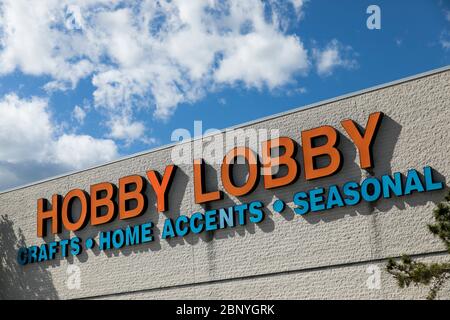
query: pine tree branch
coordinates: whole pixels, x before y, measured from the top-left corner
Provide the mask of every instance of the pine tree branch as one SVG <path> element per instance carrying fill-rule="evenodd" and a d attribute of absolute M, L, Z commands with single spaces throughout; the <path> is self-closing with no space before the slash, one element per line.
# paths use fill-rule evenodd
<path fill-rule="evenodd" d="M 403 255 L 398 262 L 393 259 L 389 259 L 386 269 L 397 281 L 399 287 L 403 288 L 408 287 L 412 284 L 419 285 L 431 285 L 427 298 L 431 300 L 435 299 L 438 293 L 444 284 L 450 277 L 450 263 L 425 263 L 414 261 L 407 255 Z M 428 225 L 428 229 L 433 235 L 438 236 L 442 241 L 450 254 L 450 191 L 446 196 L 444 201 L 438 204 L 433 211 L 435 222 Z"/>

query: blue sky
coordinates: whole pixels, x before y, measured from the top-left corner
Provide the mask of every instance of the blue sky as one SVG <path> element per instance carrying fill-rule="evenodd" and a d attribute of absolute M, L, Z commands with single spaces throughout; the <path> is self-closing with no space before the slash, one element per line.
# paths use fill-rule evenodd
<path fill-rule="evenodd" d="M 0 0 L 0 189 L 9 188 L 73 170 L 77 170 L 171 142 L 171 133 L 178 128 L 193 130 L 194 120 L 202 120 L 204 129 L 226 127 L 448 65 L 450 60 L 450 1 L 439 0 L 353 1 L 295 0 L 289 1 L 261 0 L 237 1 L 143 1 L 138 4 L 126 1 L 100 0 L 59 1 L 45 0 L 31 6 L 27 0 Z M 373 3 L 381 8 L 381 30 L 368 30 L 366 8 Z"/>

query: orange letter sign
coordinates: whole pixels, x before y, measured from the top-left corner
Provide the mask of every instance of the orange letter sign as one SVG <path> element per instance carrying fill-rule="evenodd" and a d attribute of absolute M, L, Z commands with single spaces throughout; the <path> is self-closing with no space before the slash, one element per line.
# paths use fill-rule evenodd
<path fill-rule="evenodd" d="M 167 202 L 168 204 L 168 190 L 173 180 L 174 174 L 176 170 L 176 166 L 170 165 L 166 167 L 162 181 L 161 180 L 157 171 L 152 170 L 147 172 L 147 176 L 156 194 L 157 202 L 157 208 L 158 212 L 162 212 L 166 211 L 168 207 Z"/>
<path fill-rule="evenodd" d="M 195 203 L 199 204 L 207 202 L 221 199 L 222 195 L 221 191 L 207 192 L 205 190 L 205 184 L 204 177 L 205 179 L 204 167 L 204 163 L 203 159 L 194 159 L 194 189 Z"/>
<path fill-rule="evenodd" d="M 61 196 L 54 194 L 52 197 L 52 209 L 50 210 L 47 209 L 48 199 L 38 199 L 37 210 L 37 237 L 44 237 L 48 234 L 44 224 L 45 220 L 51 220 L 51 233 L 54 234 L 59 233 L 61 225 L 60 220 L 60 214 Z"/>
<path fill-rule="evenodd" d="M 146 207 L 146 199 L 143 194 L 145 191 L 145 182 L 143 177 L 136 175 L 133 175 L 119 179 L 119 215 L 120 219 L 127 219 L 136 217 L 140 215 L 145 211 Z M 136 205 L 134 209 L 130 209 L 130 201 L 132 200 L 136 201 Z M 128 186 L 135 185 L 134 190 L 129 190 Z"/>
<path fill-rule="evenodd" d="M 296 151 L 296 145 L 294 141 L 287 137 L 282 137 L 270 140 L 262 142 L 263 173 L 264 171 L 264 185 L 265 189 L 270 189 L 288 185 L 296 180 L 298 176 L 298 165 L 295 159 L 294 159 Z M 272 171 L 272 167 L 278 167 L 283 165 L 287 167 L 287 174 L 281 177 L 275 178 Z M 271 153 L 272 148 L 278 148 L 280 147 L 284 147 L 285 151 L 282 155 L 272 158 Z"/>
<path fill-rule="evenodd" d="M 91 186 L 90 190 L 91 198 L 91 225 L 98 225 L 107 223 L 111 221 L 115 216 L 117 212 L 117 206 L 115 200 L 116 193 L 116 189 L 114 185 L 110 183 L 100 183 Z M 99 209 L 103 207 L 107 207 L 107 213 L 103 215 L 98 214 Z M 99 192 L 106 192 L 105 197 L 99 198 Z"/>
<path fill-rule="evenodd" d="M 360 131 L 354 121 L 349 119 L 347 120 L 343 120 L 341 123 L 344 128 L 358 149 L 360 160 L 360 166 L 362 169 L 373 168 L 372 147 L 383 116 L 383 112 L 377 112 L 370 114 L 366 127 L 364 134 L 362 135 Z"/>
<path fill-rule="evenodd" d="M 235 147 L 225 156 L 221 167 L 221 177 L 224 189 L 230 194 L 236 196 L 242 196 L 247 194 L 251 192 L 257 185 L 259 174 L 257 158 L 253 151 L 246 147 Z M 236 186 L 232 178 L 232 173 L 231 168 L 233 164 L 234 159 L 239 156 L 244 157 L 248 165 L 248 177 L 246 182 L 241 186 Z"/>
<path fill-rule="evenodd" d="M 302 141 L 304 164 L 305 176 L 306 180 L 311 180 L 331 175 L 337 172 L 341 167 L 342 160 L 340 152 L 336 147 L 339 142 L 338 132 L 332 126 L 323 126 L 317 128 L 305 131 L 302 131 Z M 316 168 L 315 163 L 315 158 L 326 154 L 330 159 L 328 166 L 321 168 Z M 313 146 L 313 140 L 319 137 L 326 137 L 327 141 L 326 143 L 317 147 Z"/>
<path fill-rule="evenodd" d="M 86 225 L 88 221 L 89 211 L 90 209 L 88 204 L 89 200 L 89 195 L 84 191 L 80 189 L 74 189 L 69 191 L 65 197 L 63 202 L 62 209 L 62 221 L 64 226 L 66 230 L 72 231 L 76 231 L 82 228 Z M 71 219 L 72 210 L 71 212 L 72 205 L 74 198 L 78 198 L 80 202 L 81 206 L 80 215 L 78 221 L 74 222 Z"/>

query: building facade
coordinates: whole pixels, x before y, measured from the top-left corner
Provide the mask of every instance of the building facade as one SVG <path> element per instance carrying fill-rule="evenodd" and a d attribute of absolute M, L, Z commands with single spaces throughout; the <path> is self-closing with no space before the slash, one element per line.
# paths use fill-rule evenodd
<path fill-rule="evenodd" d="M 38 236 L 38 199 L 46 199 L 48 211 L 56 193 L 66 198 L 70 190 L 81 189 L 89 193 L 92 185 L 107 181 L 120 187 L 119 179 L 133 175 L 144 176 L 144 183 L 149 185 L 148 170 L 156 170 L 161 183 L 166 167 L 173 164 L 177 152 L 185 150 L 196 159 L 203 158 L 205 150 L 223 150 L 224 156 L 230 149 L 225 143 L 227 132 L 216 133 L 204 138 L 164 147 L 99 166 L 0 193 L 0 297 L 8 299 L 299 299 L 419 299 L 426 298 L 426 287 L 398 288 L 393 278 L 385 271 L 386 259 L 406 253 L 424 261 L 440 261 L 449 258 L 442 243 L 428 232 L 426 224 L 433 221 L 432 210 L 444 197 L 450 175 L 450 68 L 445 68 L 241 125 L 237 143 L 252 144 L 242 134 L 257 133 L 257 146 L 261 146 L 263 132 L 276 132 L 295 141 L 298 147 L 294 157 L 298 167 L 298 174 L 292 184 L 266 189 L 263 176 L 247 194 L 237 196 L 225 191 L 221 162 L 204 160 L 204 185 L 194 186 L 195 166 L 189 161 L 177 164 L 165 200 L 159 199 L 153 185 L 142 191 L 149 204 L 139 216 L 128 219 L 113 218 L 108 223 L 75 227 L 76 217 L 62 226 L 61 232 L 51 234 L 51 219 L 45 220 L 47 236 Z M 408 179 L 399 195 L 375 197 L 347 205 L 308 202 L 310 212 L 301 212 L 303 196 L 310 190 L 340 188 L 350 181 L 360 183 L 374 177 L 381 181 L 383 176 L 395 177 L 395 173 L 400 173 L 403 180 Z M 240 223 L 238 217 L 235 223 L 168 238 L 167 220 L 176 221 L 182 216 L 189 218 L 198 211 L 205 217 L 206 212 L 252 203 L 260 203 L 261 218 Z M 304 145 L 306 131 L 326 126 L 334 128 L 340 138 L 333 146 L 340 154 L 339 170 L 315 179 L 306 179 L 307 170 L 306 156 L 311 154 Z M 370 147 L 372 155 L 371 166 L 363 168 L 361 152 L 341 122 L 348 118 L 367 132 L 369 115 L 383 113 Z M 100 233 L 138 226 L 151 227 L 151 234 L 144 243 L 114 248 L 114 243 L 104 250 L 100 249 Z M 62 258 L 61 239 L 80 239 L 82 250 Z M 47 251 L 55 241 L 59 244 L 53 259 L 48 252 L 32 260 L 29 248 L 46 244 Z M 223 190 L 222 199 L 198 203 L 200 187 L 206 192 Z M 245 184 L 246 166 L 236 166 L 235 186 Z M 326 157 L 317 157 L 316 168 L 331 166 L 332 161 Z M 417 187 L 409 170 L 416 170 L 423 185 Z M 67 201 L 73 212 L 81 210 L 78 201 Z M 448 285 L 441 292 L 440 298 L 450 298 L 450 289 Z M 365 191 L 371 194 L 377 193 L 373 185 Z M 328 143 L 319 137 L 316 147 Z M 199 155 L 195 143 L 203 150 Z M 69 223 L 75 230 L 66 230 Z M 259 158 L 261 150 L 254 150 Z M 118 234 L 116 244 L 122 240 Z M 164 204 L 168 207 L 158 212 Z"/>

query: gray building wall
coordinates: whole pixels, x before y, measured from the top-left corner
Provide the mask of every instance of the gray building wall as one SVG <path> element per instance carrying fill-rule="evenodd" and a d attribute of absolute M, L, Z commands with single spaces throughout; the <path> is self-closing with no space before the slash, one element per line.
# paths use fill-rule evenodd
<path fill-rule="evenodd" d="M 438 261 L 446 258 L 444 245 L 427 231 L 426 224 L 432 221 L 432 210 L 443 198 L 445 190 L 388 199 L 301 216 L 294 214 L 291 202 L 283 214 L 271 212 L 268 206 L 276 197 L 290 202 L 295 192 L 308 190 L 315 187 L 361 180 L 370 174 L 359 168 L 359 159 L 354 145 L 345 134 L 339 122 L 348 117 L 364 126 L 371 112 L 383 111 L 385 115 L 374 148 L 375 166 L 371 174 L 378 176 L 398 171 L 406 173 L 411 167 L 420 170 L 427 165 L 433 167 L 437 178 L 446 184 L 450 174 L 450 133 L 448 121 L 450 117 L 450 72 L 448 68 L 297 110 L 240 126 L 244 128 L 280 129 L 280 134 L 300 141 L 300 131 L 330 124 L 342 133 L 341 148 L 344 158 L 344 168 L 334 176 L 306 182 L 302 172 L 298 181 L 293 185 L 269 191 L 264 189 L 261 182 L 257 189 L 248 196 L 238 199 L 230 197 L 209 204 L 208 209 L 227 207 L 236 203 L 260 200 L 265 204 L 266 219 L 261 223 L 194 235 L 167 241 L 159 238 L 166 217 L 173 217 L 206 209 L 194 202 L 192 165 L 180 165 L 169 196 L 170 210 L 162 215 L 156 212 L 154 195 L 149 189 L 150 207 L 144 215 L 132 220 L 115 222 L 99 227 L 88 227 L 75 234 L 83 238 L 95 236 L 101 231 L 151 221 L 155 224 L 156 240 L 149 244 L 103 252 L 87 250 L 77 257 L 21 266 L 16 263 L 17 247 L 25 245 L 39 245 L 44 241 L 36 237 L 36 200 L 43 197 L 49 199 L 55 192 L 64 195 L 73 188 L 89 189 L 89 185 L 107 181 L 117 184 L 119 178 L 133 174 L 145 175 L 146 171 L 152 169 L 162 172 L 166 165 L 170 164 L 171 146 L 166 147 L 101 166 L 1 193 L 0 198 L 0 297 L 19 299 L 27 298 L 52 299 L 88 298 L 165 299 L 301 298 L 347 298 L 358 299 L 425 298 L 427 288 L 417 287 L 401 290 L 390 275 L 383 271 L 387 258 L 407 253 L 420 259 Z M 81 289 L 67 288 L 69 264 L 76 264 L 81 270 Z M 379 289 L 370 289 L 367 284 L 373 265 L 381 269 L 381 284 Z M 212 164 L 207 173 L 220 172 L 220 165 Z M 449 286 L 442 291 L 441 298 L 450 298 Z M 221 182 L 213 179 L 207 185 L 221 188 Z M 302 169 L 302 160 L 300 151 L 298 160 Z M 70 237 L 66 231 L 61 237 Z"/>

